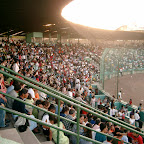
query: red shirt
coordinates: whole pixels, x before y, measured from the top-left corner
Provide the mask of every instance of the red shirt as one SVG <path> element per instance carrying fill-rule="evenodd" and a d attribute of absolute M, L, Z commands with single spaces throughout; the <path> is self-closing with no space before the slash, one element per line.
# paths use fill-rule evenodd
<path fill-rule="evenodd" d="M 128 136 L 132 138 L 136 143 L 137 141 L 137 144 L 143 144 L 143 140 L 141 136 L 139 135 L 138 137 L 134 137 L 132 133 L 128 133 Z"/>

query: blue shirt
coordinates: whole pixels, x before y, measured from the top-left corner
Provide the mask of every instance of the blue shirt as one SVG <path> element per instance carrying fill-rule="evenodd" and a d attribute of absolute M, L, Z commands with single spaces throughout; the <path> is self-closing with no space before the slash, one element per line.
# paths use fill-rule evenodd
<path fill-rule="evenodd" d="M 25 104 L 19 101 L 15 100 L 14 101 L 12 109 L 22 113 L 28 114 L 28 112 L 25 107 Z M 22 100 L 24 100 L 20 97 L 16 97 L 18 98 Z"/>
<path fill-rule="evenodd" d="M 7 88 L 7 92 L 5 93 L 8 93 L 14 89 L 14 86 L 12 84 L 11 86 Z"/>
<path fill-rule="evenodd" d="M 98 133 L 96 133 L 95 140 L 102 142 L 106 141 L 106 136 L 102 134 Z"/>
<path fill-rule="evenodd" d="M 58 114 L 58 106 L 57 104 L 55 114 Z M 60 111 L 61 113 L 62 109 L 60 106 Z"/>

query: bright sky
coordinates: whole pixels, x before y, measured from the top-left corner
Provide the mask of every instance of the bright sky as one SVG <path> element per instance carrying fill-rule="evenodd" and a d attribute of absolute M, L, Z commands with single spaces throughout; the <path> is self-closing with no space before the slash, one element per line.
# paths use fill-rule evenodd
<path fill-rule="evenodd" d="M 137 24 L 137 27 L 144 27 L 144 21 L 143 17 L 144 11 L 143 5 L 144 7 L 144 0 L 74 0 L 63 9 L 61 14 L 65 19 L 74 23 L 83 25 L 91 27 L 96 28 L 111 30 L 115 30 L 120 27 L 126 25 L 130 26 L 128 27 L 133 27 L 133 25 Z"/>

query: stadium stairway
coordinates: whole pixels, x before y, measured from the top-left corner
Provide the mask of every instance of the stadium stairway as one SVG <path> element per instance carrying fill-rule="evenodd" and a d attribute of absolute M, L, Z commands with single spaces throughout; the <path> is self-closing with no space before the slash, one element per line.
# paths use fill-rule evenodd
<path fill-rule="evenodd" d="M 28 127 L 26 131 L 21 133 L 22 132 L 20 132 L 15 128 L 14 127 L 14 121 L 10 114 L 9 113 L 7 118 L 12 122 L 10 122 L 8 127 L 4 128 L 0 128 L 0 137 L 4 138 L 5 142 L 6 141 L 10 140 L 16 142 L 16 143 L 25 144 L 55 144 L 51 141 L 46 141 L 46 137 L 41 133 L 37 134 L 34 134 Z M 1 138 L 0 140 L 0 144 L 3 144 Z M 7 141 L 6 144 L 8 143 Z"/>
<path fill-rule="evenodd" d="M 37 138 L 29 128 L 24 132 L 20 133 L 16 128 L 7 127 L 6 129 L 2 128 L 1 130 L 0 128 L 0 137 L 5 138 L 3 139 L 0 138 L 0 143 L 3 144 L 5 140 L 5 144 L 6 143 L 10 142 L 8 141 L 11 140 L 10 144 L 11 142 L 12 144 L 12 141 L 17 143 L 24 144 L 55 144 L 51 141 L 46 141 L 45 137 L 44 136 L 42 137 L 41 136 L 39 133 L 39 137 L 41 137 L 40 139 Z"/>

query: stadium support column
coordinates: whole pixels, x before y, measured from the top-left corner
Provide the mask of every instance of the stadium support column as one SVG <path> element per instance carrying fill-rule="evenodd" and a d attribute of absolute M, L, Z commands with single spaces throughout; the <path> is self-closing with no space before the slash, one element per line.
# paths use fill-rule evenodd
<path fill-rule="evenodd" d="M 9 41 L 9 36 L 10 38 L 9 33 L 9 27 L 8 30 L 8 43 Z"/>
<path fill-rule="evenodd" d="M 49 44 L 51 41 L 51 33 L 49 33 Z"/>
<path fill-rule="evenodd" d="M 118 89 L 119 77 L 119 59 L 118 57 L 118 61 L 117 74 L 117 100 L 118 98 Z"/>
<path fill-rule="evenodd" d="M 68 43 L 70 46 L 70 34 L 68 34 Z"/>
<path fill-rule="evenodd" d="M 106 48 L 104 51 L 100 60 L 100 83 L 102 83 L 102 86 L 104 90 L 104 86 L 105 74 L 105 58 L 110 50 L 109 48 Z"/>

